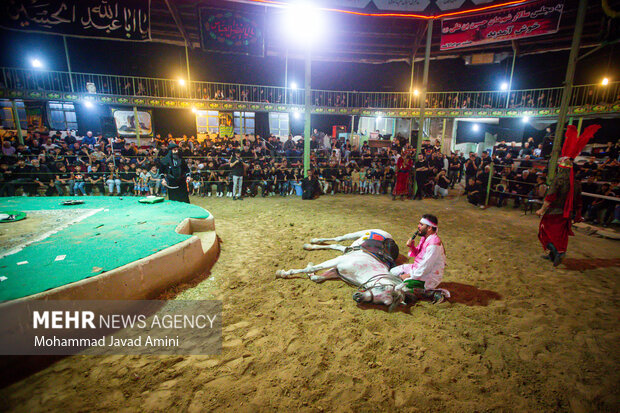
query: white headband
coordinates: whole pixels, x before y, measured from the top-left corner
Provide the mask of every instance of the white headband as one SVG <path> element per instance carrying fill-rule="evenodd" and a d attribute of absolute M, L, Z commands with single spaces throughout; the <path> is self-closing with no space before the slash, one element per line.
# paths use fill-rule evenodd
<path fill-rule="evenodd" d="M 432 223 L 432 222 L 425 218 L 422 218 L 420 221 L 421 225 L 422 224 L 436 228 L 437 228 L 437 224 Z"/>

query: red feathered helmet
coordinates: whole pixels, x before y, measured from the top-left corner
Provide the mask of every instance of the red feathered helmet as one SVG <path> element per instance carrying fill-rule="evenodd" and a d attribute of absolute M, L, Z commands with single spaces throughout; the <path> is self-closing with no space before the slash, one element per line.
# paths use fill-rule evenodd
<path fill-rule="evenodd" d="M 566 138 L 563 145 L 561 155 L 558 166 L 568 168 L 572 167 L 572 160 L 579 155 L 588 142 L 601 127 L 600 125 L 591 125 L 587 127 L 581 135 L 582 136 L 577 137 L 577 128 L 573 125 L 568 125 L 565 136 Z"/>

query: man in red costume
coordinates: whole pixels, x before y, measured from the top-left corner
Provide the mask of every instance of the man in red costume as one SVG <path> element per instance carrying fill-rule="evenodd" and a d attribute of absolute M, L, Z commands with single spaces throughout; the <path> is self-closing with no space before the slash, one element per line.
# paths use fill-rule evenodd
<path fill-rule="evenodd" d="M 568 125 L 566 133 L 566 139 L 562 148 L 562 155 L 558 162 L 558 168 L 557 173 L 546 194 L 543 205 L 536 213 L 541 217 L 538 237 L 545 251 L 549 251 L 549 255 L 543 257 L 551 260 L 554 266 L 558 266 L 562 262 L 567 249 L 568 237 L 574 235 L 571 228 L 573 223 L 582 221 L 581 212 L 581 186 L 579 181 L 575 181 L 573 169 L 573 159 L 580 154 L 583 148 L 599 129 L 601 125 L 592 125 L 586 128 L 583 134 L 578 138 L 576 126 Z"/>

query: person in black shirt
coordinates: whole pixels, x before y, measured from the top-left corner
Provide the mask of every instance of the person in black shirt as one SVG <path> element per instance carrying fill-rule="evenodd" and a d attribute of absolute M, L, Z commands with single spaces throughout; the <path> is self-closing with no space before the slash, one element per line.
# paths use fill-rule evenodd
<path fill-rule="evenodd" d="M 92 195 L 94 187 L 97 187 L 101 196 L 105 195 L 104 182 L 104 178 L 103 173 L 99 172 L 99 164 L 94 163 L 91 167 L 91 171 L 85 175 L 86 186 L 85 184 L 86 191 L 88 195 Z"/>
<path fill-rule="evenodd" d="M 37 189 L 46 189 L 46 195 L 51 195 L 52 190 L 53 186 L 52 181 L 53 183 L 52 175 L 48 167 L 44 165 L 40 165 L 39 159 L 35 158 L 30 162 L 32 163 L 31 172 L 31 178 L 33 183 L 30 189 L 29 195 L 33 196 L 37 195 Z"/>
<path fill-rule="evenodd" d="M 422 198 L 427 196 L 424 191 L 425 186 L 427 182 L 430 168 L 427 161 L 422 154 L 418 154 L 418 161 L 415 162 L 415 177 L 417 188 L 416 192 L 414 195 L 414 200 L 419 196 L 420 201 Z"/>
<path fill-rule="evenodd" d="M 13 178 L 10 182 L 10 191 L 12 197 L 20 186 L 25 194 L 32 192 L 33 185 L 31 182 L 31 167 L 25 164 L 25 158 L 19 158 L 12 172 Z"/>
<path fill-rule="evenodd" d="M 123 170 L 120 172 L 119 177 L 121 181 L 121 195 L 125 195 L 129 194 L 130 195 L 134 185 L 134 179 L 135 173 L 130 170 L 129 164 L 123 164 Z"/>
<path fill-rule="evenodd" d="M 266 197 L 267 193 L 266 192 L 266 183 L 264 180 L 264 175 L 260 164 L 254 163 L 254 168 L 250 170 L 249 174 L 250 184 L 250 196 L 255 197 L 258 192 L 258 188 L 261 188 L 262 197 Z"/>
<path fill-rule="evenodd" d="M 513 165 L 514 161 L 514 160 L 511 153 L 509 153 L 503 158 L 502 163 L 504 165 Z"/>
<path fill-rule="evenodd" d="M 503 159 L 507 153 L 507 146 L 505 142 L 506 141 L 502 141 L 498 144 L 497 144 L 494 151 L 500 159 Z"/>
<path fill-rule="evenodd" d="M 465 164 L 465 170 L 466 182 L 469 182 L 470 179 L 475 177 L 478 170 L 478 167 L 475 161 L 476 159 L 475 155 L 472 153 L 469 158 Z"/>
<path fill-rule="evenodd" d="M 243 177 L 245 173 L 245 167 L 246 165 L 240 157 L 238 150 L 234 150 L 231 157 L 229 162 L 231 170 L 231 174 L 233 182 L 233 200 L 243 200 L 242 196 L 243 182 Z"/>
<path fill-rule="evenodd" d="M 442 198 L 448 196 L 448 188 L 451 182 L 447 177 L 445 170 L 441 170 L 438 174 L 436 178 L 436 182 L 434 188 L 434 197 L 436 198 L 440 195 Z"/>
<path fill-rule="evenodd" d="M 520 161 L 519 167 L 524 169 L 528 169 L 532 168 L 533 164 L 533 163 L 531 160 L 529 155 L 526 155 L 523 160 Z"/>
<path fill-rule="evenodd" d="M 314 170 L 310 169 L 308 172 L 308 176 L 303 180 L 301 185 L 302 187 L 302 200 L 317 199 L 321 192 L 319 182 L 315 174 Z"/>
<path fill-rule="evenodd" d="M 615 201 L 599 198 L 594 198 L 588 210 L 586 217 L 586 221 L 595 224 L 599 224 L 599 215 L 605 228 L 614 218 L 614 210 L 616 203 Z M 615 197 L 616 195 L 613 191 L 613 189 L 609 183 L 604 183 L 596 193 L 604 196 Z"/>
<path fill-rule="evenodd" d="M 453 190 L 455 184 L 458 180 L 459 172 L 461 168 L 461 164 L 459 159 L 456 154 L 453 154 L 450 159 L 449 162 L 448 174 L 448 178 L 450 182 L 450 186 Z"/>
<path fill-rule="evenodd" d="M 581 168 L 584 172 L 585 175 L 588 176 L 592 175 L 596 176 L 597 170 L 598 170 L 598 166 L 594 157 L 593 156 L 589 158 L 589 160 L 582 165 Z"/>
<path fill-rule="evenodd" d="M 164 175 L 164 179 L 161 184 L 167 188 L 170 200 L 189 203 L 189 196 L 187 188 L 186 177 L 189 169 L 185 161 L 179 154 L 179 147 L 175 143 L 171 143 L 168 148 L 169 150 L 165 157 L 161 160 L 161 170 Z"/>
<path fill-rule="evenodd" d="M 474 205 L 478 206 L 481 201 L 481 190 L 480 186 L 476 181 L 474 177 L 472 177 L 467 181 L 467 185 L 465 189 L 465 193 L 469 202 Z"/>
<path fill-rule="evenodd" d="M 384 169 L 384 171 L 382 179 L 382 194 L 388 194 L 392 193 L 392 189 L 394 185 L 395 173 L 395 172 L 391 167 L 387 166 Z"/>

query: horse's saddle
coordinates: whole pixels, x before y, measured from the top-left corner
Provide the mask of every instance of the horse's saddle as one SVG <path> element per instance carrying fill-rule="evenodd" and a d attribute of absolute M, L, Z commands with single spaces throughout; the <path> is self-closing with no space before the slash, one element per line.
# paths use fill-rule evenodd
<path fill-rule="evenodd" d="M 345 253 L 346 254 L 353 251 L 361 250 L 371 255 L 381 262 L 387 265 L 389 269 L 394 267 L 399 254 L 399 248 L 393 239 L 388 238 L 381 241 L 374 239 L 368 239 L 363 241 L 361 245 L 354 247 L 350 247 L 346 248 Z"/>

